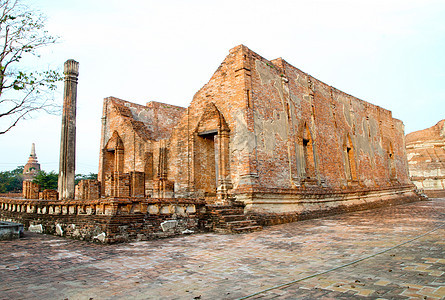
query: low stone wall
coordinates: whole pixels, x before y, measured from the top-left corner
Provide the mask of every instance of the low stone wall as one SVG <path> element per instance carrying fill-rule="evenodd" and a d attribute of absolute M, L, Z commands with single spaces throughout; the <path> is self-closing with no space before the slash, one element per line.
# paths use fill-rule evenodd
<path fill-rule="evenodd" d="M 99 241 L 103 243 L 109 243 L 151 239 L 195 232 L 201 230 L 200 217 L 205 210 L 205 204 L 203 200 L 180 199 L 136 199 L 129 198 L 123 199 L 113 198 L 84 201 L 73 200 L 69 201 L 56 201 L 0 198 L 0 220 L 11 221 L 23 223 L 26 229 L 36 232 L 52 234 L 90 241 Z"/>

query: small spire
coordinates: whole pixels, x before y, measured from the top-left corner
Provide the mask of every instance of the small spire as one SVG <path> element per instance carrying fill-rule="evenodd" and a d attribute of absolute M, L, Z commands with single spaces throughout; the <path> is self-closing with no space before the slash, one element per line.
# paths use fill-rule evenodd
<path fill-rule="evenodd" d="M 40 170 L 40 165 L 38 162 L 35 150 L 35 143 L 32 143 L 31 152 L 28 159 L 28 162 L 25 164 L 23 172 L 23 177 L 25 181 L 32 181 Z"/>
<path fill-rule="evenodd" d="M 30 156 L 35 157 L 36 157 L 35 147 L 35 143 L 32 143 L 31 153 Z"/>

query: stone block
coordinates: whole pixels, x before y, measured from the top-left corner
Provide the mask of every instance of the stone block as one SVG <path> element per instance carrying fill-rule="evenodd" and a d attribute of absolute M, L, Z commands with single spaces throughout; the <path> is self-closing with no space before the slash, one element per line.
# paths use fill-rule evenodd
<path fill-rule="evenodd" d="M 33 225 L 31 224 L 28 229 L 28 231 L 33 232 L 39 233 L 43 233 L 43 226 L 41 224 Z"/>
<path fill-rule="evenodd" d="M 178 223 L 176 220 L 169 220 L 161 223 L 161 227 L 164 232 L 168 231 L 173 230 L 177 227 Z"/>
<path fill-rule="evenodd" d="M 189 213 L 194 213 L 196 212 L 196 208 L 195 205 L 188 205 L 186 208 L 186 212 Z"/>
<path fill-rule="evenodd" d="M 161 205 L 160 212 L 162 214 L 172 214 L 174 211 L 172 206 L 170 205 L 163 205 L 162 207 Z"/>
<path fill-rule="evenodd" d="M 106 236 L 105 232 L 103 232 L 98 235 L 93 237 L 93 240 L 97 240 L 103 243 L 106 241 Z"/>
<path fill-rule="evenodd" d="M 94 214 L 94 207 L 90 205 L 88 206 L 86 206 L 85 212 L 87 215 L 91 215 Z"/>
<path fill-rule="evenodd" d="M 185 214 L 185 207 L 180 205 L 175 205 L 175 213 L 180 216 L 184 216 Z"/>
<path fill-rule="evenodd" d="M 148 213 L 151 214 L 157 214 L 161 211 L 159 211 L 159 206 L 157 205 L 149 205 L 148 208 Z"/>
<path fill-rule="evenodd" d="M 56 227 L 56 234 L 60 236 L 63 236 L 64 232 L 60 224 L 56 224 L 55 229 Z"/>

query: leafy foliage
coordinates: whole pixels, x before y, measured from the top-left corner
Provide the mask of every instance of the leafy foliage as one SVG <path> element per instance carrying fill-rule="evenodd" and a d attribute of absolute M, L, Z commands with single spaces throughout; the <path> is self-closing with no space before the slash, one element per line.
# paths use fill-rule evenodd
<path fill-rule="evenodd" d="M 49 189 L 53 189 L 57 190 L 58 186 L 58 174 L 53 171 L 50 172 L 40 171 L 36 176 L 33 181 L 34 182 L 40 185 L 41 190 Z"/>
<path fill-rule="evenodd" d="M 31 57 L 39 57 L 37 49 L 56 43 L 56 37 L 51 36 L 45 29 L 45 17 L 41 14 L 32 10 L 21 4 L 19 0 L 0 0 L 0 117 L 2 121 L 7 120 L 0 128 L 0 134 L 6 133 L 21 120 L 29 117 L 32 112 L 44 110 L 49 113 L 55 113 L 59 111 L 59 107 L 51 99 L 49 92 L 56 89 L 58 81 L 62 80 L 62 76 L 54 70 L 38 71 L 28 71 L 23 63 L 23 59 Z"/>
<path fill-rule="evenodd" d="M 4 171 L 0 172 L 0 193 L 13 192 L 20 192 L 22 191 L 23 173 L 23 166 L 20 166 L 15 169 L 11 171 Z"/>
<path fill-rule="evenodd" d="M 89 175 L 80 174 L 76 174 L 75 177 L 75 185 L 77 185 L 81 180 L 92 179 L 97 180 L 97 178 L 98 174 L 92 173 L 87 174 Z"/>

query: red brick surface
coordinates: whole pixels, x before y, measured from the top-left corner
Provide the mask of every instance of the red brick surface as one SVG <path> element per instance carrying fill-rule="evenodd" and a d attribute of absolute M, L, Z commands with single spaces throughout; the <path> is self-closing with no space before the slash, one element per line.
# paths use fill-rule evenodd
<path fill-rule="evenodd" d="M 40 187 L 38 184 L 31 181 L 23 181 L 23 197 L 27 199 L 39 199 L 39 193 Z"/>

